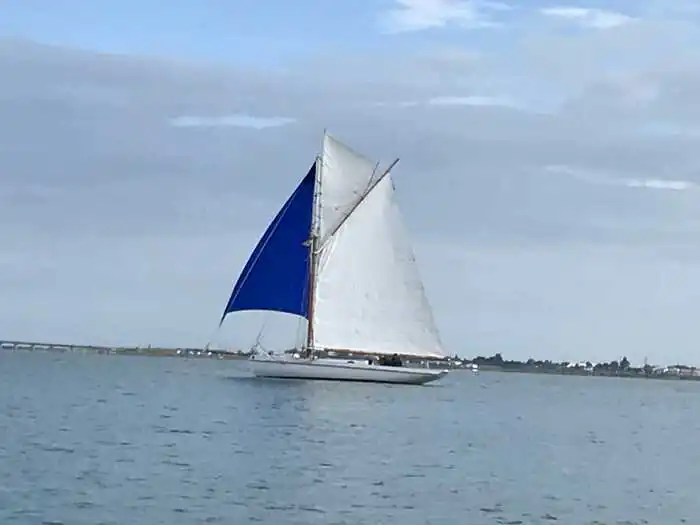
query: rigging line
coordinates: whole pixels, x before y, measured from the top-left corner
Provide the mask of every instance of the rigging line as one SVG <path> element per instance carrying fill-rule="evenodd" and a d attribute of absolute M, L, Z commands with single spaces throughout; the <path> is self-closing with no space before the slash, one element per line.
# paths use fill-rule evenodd
<path fill-rule="evenodd" d="M 330 233 L 328 233 L 320 244 L 319 251 L 322 251 L 328 241 L 345 223 L 349 218 L 366 199 L 377 186 L 391 171 L 399 161 L 397 157 L 382 174 L 376 179 L 362 196 L 353 206 Z"/>

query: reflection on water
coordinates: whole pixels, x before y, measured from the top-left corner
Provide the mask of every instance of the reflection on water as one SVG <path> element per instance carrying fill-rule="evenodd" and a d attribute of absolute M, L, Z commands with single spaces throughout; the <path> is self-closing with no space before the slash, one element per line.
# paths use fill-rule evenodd
<path fill-rule="evenodd" d="M 0 524 L 192 524 L 197 523 L 346 524 L 653 524 L 694 523 L 700 513 L 700 473 L 697 448 L 699 383 L 485 373 L 477 376 L 456 371 L 439 383 L 422 387 L 249 379 L 233 361 L 1 352 L 0 365 Z"/>

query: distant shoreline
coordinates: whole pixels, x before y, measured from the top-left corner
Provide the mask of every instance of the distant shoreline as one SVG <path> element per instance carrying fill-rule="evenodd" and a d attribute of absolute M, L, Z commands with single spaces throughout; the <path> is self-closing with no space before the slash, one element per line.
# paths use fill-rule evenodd
<path fill-rule="evenodd" d="M 636 369 L 628 371 L 588 371 L 576 369 L 568 369 L 564 367 L 556 369 L 543 369 L 529 366 L 517 367 L 490 365 L 481 365 L 478 371 L 489 372 L 520 373 L 527 374 L 552 375 L 586 377 L 603 377 L 635 379 L 669 380 L 700 381 L 700 376 L 696 375 L 671 373 L 655 373 L 647 374 L 643 373 L 638 373 Z"/>
<path fill-rule="evenodd" d="M 104 348 L 73 346 L 58 346 L 54 347 L 47 345 L 43 347 L 0 348 L 0 352 L 17 352 L 76 353 L 102 355 L 185 358 L 194 359 L 246 360 L 250 357 L 250 353 L 240 351 L 234 352 L 216 349 L 210 350 L 186 348 L 187 349 L 146 347 L 124 347 Z M 700 381 L 700 375 L 693 373 L 683 373 L 682 368 L 679 372 L 651 373 L 640 368 L 631 368 L 622 370 L 600 369 L 588 369 L 577 367 L 569 367 L 562 364 L 553 364 L 547 367 L 525 363 L 513 362 L 508 362 L 503 364 L 492 364 L 478 363 L 478 372 L 494 372 L 573 376 L 615 377 L 633 379 L 654 379 L 692 381 Z M 472 361 L 461 359 L 448 364 L 447 368 L 457 371 L 471 371 Z M 686 367 L 688 371 L 696 372 L 694 368 Z"/>
<path fill-rule="evenodd" d="M 187 349 L 146 347 L 115 347 L 111 348 L 101 347 L 84 347 L 73 345 L 69 346 L 51 346 L 47 345 L 43 347 L 25 347 L 11 348 L 3 347 L 0 351 L 11 352 L 18 352 L 75 353 L 101 355 L 134 356 L 151 357 L 183 357 L 188 358 L 241 360 L 249 358 L 249 354 L 244 353 L 219 350 Z"/>

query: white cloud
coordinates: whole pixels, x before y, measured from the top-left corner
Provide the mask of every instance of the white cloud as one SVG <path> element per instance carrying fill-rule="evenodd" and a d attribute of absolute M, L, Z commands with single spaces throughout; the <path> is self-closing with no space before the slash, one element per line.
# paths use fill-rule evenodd
<path fill-rule="evenodd" d="M 648 178 L 644 179 L 619 177 L 615 175 L 585 168 L 579 168 L 563 165 L 551 165 L 545 167 L 546 172 L 554 174 L 563 174 L 587 183 L 599 185 L 658 190 L 684 191 L 694 189 L 698 189 L 698 184 L 692 181 L 654 178 Z"/>
<path fill-rule="evenodd" d="M 690 189 L 695 189 L 699 186 L 689 181 L 677 180 L 647 179 L 623 179 L 618 181 L 631 188 L 640 188 L 666 190 L 683 191 Z"/>
<path fill-rule="evenodd" d="M 465 107 L 495 107 L 524 109 L 524 105 L 520 104 L 515 100 L 511 98 L 503 96 L 477 95 L 451 96 L 444 95 L 430 97 L 424 100 L 398 100 L 374 102 L 370 104 L 372 107 L 385 108 L 401 108 L 438 107 L 464 106 Z"/>
<path fill-rule="evenodd" d="M 261 117 L 239 114 L 230 115 L 215 117 L 189 116 L 182 116 L 171 119 L 171 125 L 178 127 L 237 127 L 250 128 L 259 130 L 274 127 L 278 127 L 293 123 L 295 119 L 283 117 Z"/>
<path fill-rule="evenodd" d="M 428 104 L 435 106 L 494 106 L 517 107 L 514 101 L 504 97 L 498 97 L 473 95 L 471 96 L 448 96 L 434 97 L 428 100 Z"/>
<path fill-rule="evenodd" d="M 521 29 L 516 43 L 505 39 L 492 48 L 454 52 L 430 48 L 415 52 L 372 52 L 365 55 L 330 55 L 287 64 L 284 72 L 238 67 L 199 67 L 135 57 L 116 57 L 22 43 L 0 44 L 0 69 L 9 72 L 0 83 L 0 290 L 0 331 L 4 337 L 133 344 L 204 344 L 216 324 L 233 280 L 268 221 L 312 162 L 325 126 L 362 152 L 381 160 L 402 157 L 396 172 L 397 195 L 414 238 L 427 289 L 449 349 L 467 355 L 500 351 L 506 356 L 608 359 L 626 348 L 634 361 L 694 361 L 700 339 L 686 329 L 694 322 L 691 291 L 700 286 L 697 267 L 700 256 L 700 163 L 697 156 L 698 91 L 700 87 L 700 46 L 691 46 L 699 31 L 689 23 L 630 23 L 616 30 L 563 33 L 546 24 Z M 226 116 L 232 113 L 251 116 L 294 116 L 296 124 L 260 134 L 217 119 L 183 130 L 170 124 L 174 116 Z M 227 331 L 223 342 L 235 345 L 253 342 L 260 324 L 231 322 L 241 329 Z M 523 110 L 536 98 L 563 101 L 546 114 Z M 546 166 L 568 166 L 575 174 L 553 170 Z M 308 70 L 329 72 L 311 80 Z M 210 126 L 228 123 L 225 134 Z"/>
<path fill-rule="evenodd" d="M 618 27 L 633 22 L 635 18 L 622 13 L 598 9 L 570 6 L 562 6 L 558 7 L 542 8 L 540 11 L 543 15 L 572 21 L 584 26 L 599 29 L 608 29 Z"/>
<path fill-rule="evenodd" d="M 496 27 L 501 25 L 491 17 L 493 12 L 504 11 L 512 9 L 509 5 L 501 2 L 478 0 L 395 0 L 396 7 L 384 14 L 382 18 L 383 25 L 388 32 L 397 32 L 417 31 L 443 27 L 449 24 L 454 24 L 469 28 L 479 28 Z"/>

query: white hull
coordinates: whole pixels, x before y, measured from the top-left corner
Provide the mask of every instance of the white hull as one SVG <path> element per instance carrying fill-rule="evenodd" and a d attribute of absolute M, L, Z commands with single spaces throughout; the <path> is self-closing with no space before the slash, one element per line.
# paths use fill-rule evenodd
<path fill-rule="evenodd" d="M 418 368 L 372 365 L 363 360 L 327 359 L 285 359 L 255 358 L 249 360 L 250 369 L 255 377 L 289 379 L 326 380 L 418 385 L 434 381 L 446 375 L 447 370 L 434 370 L 426 368 Z"/>

